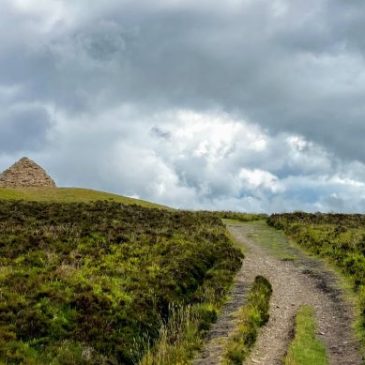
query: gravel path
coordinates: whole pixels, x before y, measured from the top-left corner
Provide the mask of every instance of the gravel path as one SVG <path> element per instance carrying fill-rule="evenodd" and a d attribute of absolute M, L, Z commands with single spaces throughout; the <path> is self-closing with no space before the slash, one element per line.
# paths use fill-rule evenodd
<path fill-rule="evenodd" d="M 335 365 L 362 365 L 362 360 L 358 350 L 359 346 L 354 337 L 351 325 L 353 318 L 351 306 L 343 300 L 342 293 L 337 284 L 333 274 L 325 270 L 320 262 L 307 256 L 300 252 L 296 252 L 298 258 L 294 261 L 284 261 L 276 257 L 267 249 L 258 244 L 253 237 L 255 226 L 248 224 L 229 224 L 228 228 L 232 235 L 247 248 L 243 265 L 236 278 L 230 301 L 225 307 L 222 314 L 208 335 L 207 342 L 199 357 L 192 364 L 197 365 L 219 365 L 222 358 L 225 342 L 235 325 L 234 313 L 244 302 L 244 296 L 256 275 L 263 275 L 270 281 L 273 287 L 270 310 L 270 319 L 266 326 L 262 329 L 250 357 L 246 360 L 245 365 L 280 365 L 288 347 L 293 329 L 294 317 L 299 307 L 304 304 L 309 304 L 315 308 L 318 325 L 318 335 L 326 345 L 330 364 Z"/>

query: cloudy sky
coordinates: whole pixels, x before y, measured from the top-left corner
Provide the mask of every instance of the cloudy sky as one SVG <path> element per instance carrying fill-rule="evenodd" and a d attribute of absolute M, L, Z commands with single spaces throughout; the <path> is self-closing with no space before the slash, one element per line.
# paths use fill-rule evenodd
<path fill-rule="evenodd" d="M 262 212 L 299 210 L 361 212 L 365 211 L 365 2 L 361 0 L 109 0 L 1 0 L 0 29 L 0 171 L 25 154 L 42 164 L 61 186 L 82 186 L 138 197 L 182 208 L 228 209 Z"/>

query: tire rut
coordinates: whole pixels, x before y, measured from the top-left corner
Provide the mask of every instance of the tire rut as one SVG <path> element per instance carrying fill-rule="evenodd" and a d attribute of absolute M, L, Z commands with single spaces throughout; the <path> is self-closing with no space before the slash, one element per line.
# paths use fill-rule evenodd
<path fill-rule="evenodd" d="M 244 304 L 246 295 L 253 281 L 252 275 L 247 272 L 247 268 L 243 264 L 235 279 L 233 287 L 229 295 L 229 300 L 224 306 L 220 315 L 216 323 L 214 323 L 206 338 L 206 344 L 205 346 L 197 358 L 193 361 L 193 365 L 213 365 L 218 364 L 222 361 L 226 342 L 230 333 L 231 333 L 235 326 L 236 321 L 235 314 Z"/>

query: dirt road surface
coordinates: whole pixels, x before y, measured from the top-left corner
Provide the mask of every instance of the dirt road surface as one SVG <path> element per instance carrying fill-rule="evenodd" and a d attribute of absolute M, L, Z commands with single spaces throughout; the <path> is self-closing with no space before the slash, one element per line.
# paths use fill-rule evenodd
<path fill-rule="evenodd" d="M 270 249 L 270 244 L 261 244 L 261 238 L 257 231 L 258 227 L 264 227 L 254 224 L 228 223 L 227 228 L 237 242 L 245 247 L 245 257 L 243 265 L 236 278 L 229 301 L 224 308 L 218 320 L 214 325 L 208 335 L 206 344 L 203 350 L 193 363 L 195 365 L 218 365 L 222 361 L 226 341 L 235 326 L 235 313 L 244 303 L 246 293 L 257 275 L 263 275 L 272 283 L 273 291 L 270 306 L 270 319 L 266 326 L 261 330 L 254 348 L 249 358 L 245 361 L 246 365 L 281 365 L 293 333 L 295 315 L 299 307 L 304 304 L 314 306 L 318 327 L 318 336 L 326 346 L 330 365 L 361 365 L 362 361 L 359 351 L 359 345 L 354 336 L 351 326 L 353 322 L 353 310 L 350 304 L 346 301 L 333 273 L 325 269 L 321 262 L 304 254 L 301 250 L 292 247 L 288 248 L 290 259 L 284 255 L 281 248 L 275 252 Z M 263 230 L 272 230 L 267 225 Z"/>

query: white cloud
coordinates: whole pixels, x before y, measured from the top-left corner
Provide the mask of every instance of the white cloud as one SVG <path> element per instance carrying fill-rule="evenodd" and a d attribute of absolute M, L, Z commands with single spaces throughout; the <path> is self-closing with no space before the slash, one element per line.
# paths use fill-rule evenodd
<path fill-rule="evenodd" d="M 49 32 L 57 26 L 63 26 L 71 21 L 72 17 L 72 13 L 67 5 L 65 1 L 59 0 L 4 0 L 9 3 L 12 8 L 22 16 L 31 20 L 32 30 L 44 33 Z"/>
<path fill-rule="evenodd" d="M 288 143 L 292 148 L 297 150 L 298 152 L 302 152 L 307 146 L 308 148 L 308 143 L 303 137 L 299 136 L 289 136 L 287 139 Z"/>
<path fill-rule="evenodd" d="M 256 189 L 266 189 L 272 192 L 278 192 L 283 189 L 279 181 L 278 177 L 274 175 L 267 171 L 256 169 L 252 170 L 244 168 L 241 168 L 238 175 L 242 181 L 244 186 Z"/>
<path fill-rule="evenodd" d="M 322 148 L 298 135 L 279 134 L 271 135 L 257 125 L 216 110 L 203 112 L 184 109 L 159 112 L 146 115 L 133 105 L 128 104 L 98 115 L 86 115 L 82 118 L 73 119 L 55 109 L 48 108 L 55 124 L 49 137 L 52 148 L 45 154 L 34 152 L 31 156 L 45 164 L 61 185 L 83 186 L 110 191 L 130 196 L 135 196 L 182 208 L 207 209 L 226 209 L 263 212 L 305 209 L 313 211 L 320 210 L 347 209 L 360 210 L 365 199 L 365 184 L 344 171 L 341 161 L 334 162 L 333 157 Z M 361 171 L 365 177 L 365 166 L 357 163 L 350 171 Z M 4 165 L 11 159 L 3 158 L 0 162 Z"/>

